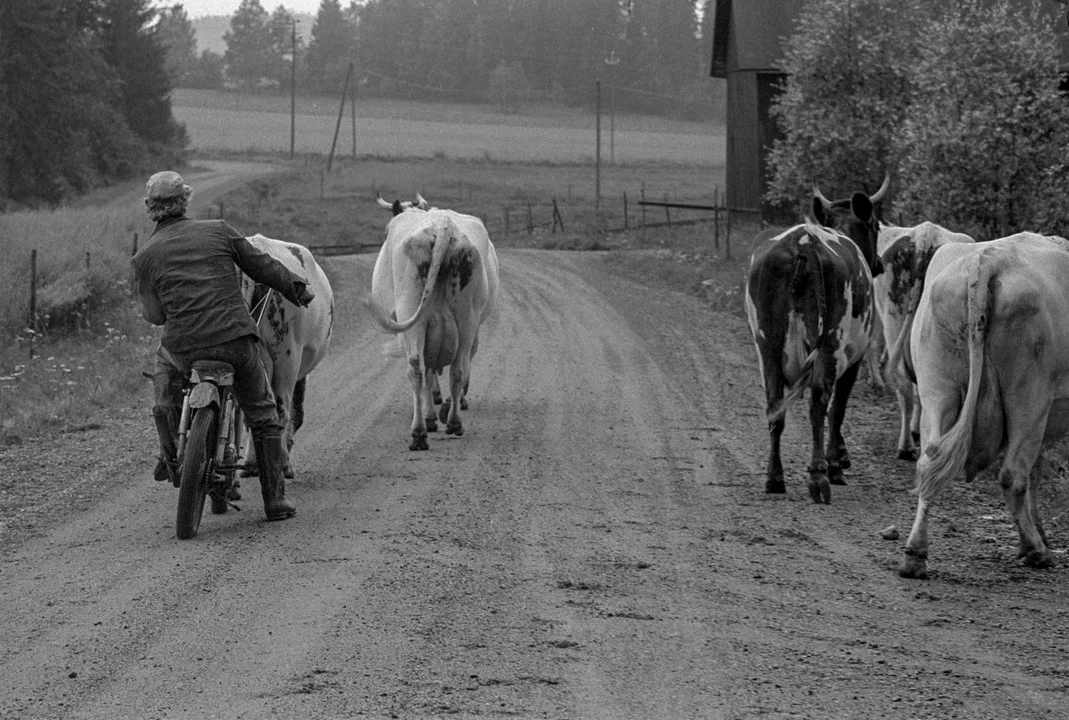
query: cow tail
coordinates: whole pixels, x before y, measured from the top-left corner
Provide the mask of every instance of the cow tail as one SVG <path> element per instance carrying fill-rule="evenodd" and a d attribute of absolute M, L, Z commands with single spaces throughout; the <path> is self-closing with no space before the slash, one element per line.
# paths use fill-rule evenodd
<path fill-rule="evenodd" d="M 297 381 L 294 386 L 291 404 L 291 419 L 294 433 L 302 426 L 304 418 L 304 403 L 306 391 L 306 377 Z"/>
<path fill-rule="evenodd" d="M 818 251 L 810 244 L 799 246 L 799 255 L 795 266 L 792 288 L 803 288 L 807 301 L 812 300 L 812 306 L 816 308 L 815 316 L 805 318 L 807 334 L 813 348 L 803 361 L 798 379 L 786 388 L 784 396 L 767 414 L 767 421 L 771 424 L 779 421 L 785 416 L 789 406 L 802 396 L 806 388 L 823 387 L 825 380 L 825 362 L 820 362 L 827 312 L 823 266 Z"/>
<path fill-rule="evenodd" d="M 369 300 L 366 304 L 376 320 L 383 328 L 392 333 L 400 333 L 406 331 L 420 321 L 431 308 L 431 299 L 435 290 L 437 280 L 446 254 L 452 242 L 451 223 L 446 222 L 438 226 L 432 253 L 432 257 L 420 302 L 413 316 L 407 321 L 399 322 L 386 315 L 384 311 L 373 302 Z"/>
<path fill-rule="evenodd" d="M 968 287 L 967 319 L 969 370 L 967 390 L 957 419 L 952 427 L 925 448 L 917 464 L 917 484 L 914 492 L 926 501 L 938 495 L 963 471 L 971 446 L 983 369 L 985 339 L 989 320 L 988 316 L 990 296 L 989 286 L 992 274 L 991 266 L 979 256 Z"/>

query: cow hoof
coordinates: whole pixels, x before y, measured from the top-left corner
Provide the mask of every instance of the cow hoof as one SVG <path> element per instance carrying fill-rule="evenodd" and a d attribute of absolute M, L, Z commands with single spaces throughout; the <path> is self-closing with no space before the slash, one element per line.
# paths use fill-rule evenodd
<path fill-rule="evenodd" d="M 904 578 L 919 579 L 928 579 L 926 564 L 926 559 L 907 554 L 900 565 L 899 570 L 899 575 Z"/>
<path fill-rule="evenodd" d="M 459 437 L 463 435 L 464 431 L 463 424 L 459 421 L 455 423 L 451 423 L 447 424 L 446 430 L 446 434 L 453 435 Z"/>
<path fill-rule="evenodd" d="M 899 450 L 897 456 L 898 459 L 912 462 L 916 462 L 918 458 L 918 452 L 914 449 L 909 449 L 907 450 Z"/>
<path fill-rule="evenodd" d="M 808 487 L 810 495 L 814 503 L 819 504 L 831 504 L 830 482 L 826 476 L 821 476 L 818 478 L 811 478 Z"/>
<path fill-rule="evenodd" d="M 1050 553 L 1046 550 L 1039 550 L 1025 551 L 1023 548 L 1019 550 L 1018 557 L 1022 558 L 1025 566 L 1038 569 L 1049 568 L 1054 565 L 1053 559 Z"/>
<path fill-rule="evenodd" d="M 450 410 L 451 404 L 451 400 L 444 400 L 441 404 L 438 415 L 438 420 L 443 423 L 447 422 L 448 417 Z"/>
<path fill-rule="evenodd" d="M 438 431 L 438 421 L 436 417 L 432 415 L 432 416 L 425 418 L 426 428 L 428 432 L 434 432 Z"/>
<path fill-rule="evenodd" d="M 284 478 L 289 479 L 294 479 L 295 475 L 293 470 L 291 466 L 286 466 L 283 471 Z"/>
<path fill-rule="evenodd" d="M 829 465 L 828 470 L 828 480 L 831 485 L 843 486 L 847 485 L 842 472 L 844 468 L 840 466 Z"/>
<path fill-rule="evenodd" d="M 443 398 L 442 397 L 442 393 L 439 391 L 434 391 L 432 394 L 433 403 L 437 405 L 442 403 Z"/>
<path fill-rule="evenodd" d="M 843 470 L 849 470 L 852 464 L 848 454 L 844 449 L 839 460 L 839 467 Z"/>
<path fill-rule="evenodd" d="M 461 410 L 468 410 L 469 406 L 466 397 L 461 399 L 460 406 Z"/>
<path fill-rule="evenodd" d="M 428 450 L 429 446 L 426 435 L 416 436 L 418 435 L 413 435 L 413 440 L 409 447 L 410 451 Z"/>
<path fill-rule="evenodd" d="M 240 477 L 254 477 L 258 476 L 258 467 L 254 465 L 253 466 L 247 465 L 240 471 Z"/>
<path fill-rule="evenodd" d="M 766 479 L 765 492 L 769 494 L 782 494 L 786 493 L 786 488 L 785 483 L 782 477 L 778 477 Z"/>

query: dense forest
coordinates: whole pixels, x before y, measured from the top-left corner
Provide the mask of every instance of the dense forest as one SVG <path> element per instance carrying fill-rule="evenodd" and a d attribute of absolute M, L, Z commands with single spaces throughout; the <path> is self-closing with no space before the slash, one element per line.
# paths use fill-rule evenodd
<path fill-rule="evenodd" d="M 297 88 L 300 93 L 340 94 L 351 62 L 358 90 L 368 95 L 481 102 L 513 106 L 528 100 L 546 100 L 571 104 L 589 101 L 595 78 L 614 87 L 617 104 L 626 109 L 691 117 L 707 116 L 712 101 L 708 80 L 708 50 L 713 0 L 417 0 L 364 0 L 343 6 L 340 0 L 322 0 L 308 37 L 296 36 Z M 228 84 L 259 91 L 289 91 L 292 71 L 294 14 L 281 5 L 269 12 L 259 0 L 244 0 L 230 20 L 224 56 L 206 50 L 196 57 L 192 25 L 179 6 L 165 14 L 166 36 L 174 39 L 171 66 L 184 68 L 174 81 L 181 86 L 222 87 Z"/>
<path fill-rule="evenodd" d="M 259 0 L 243 0 L 229 21 L 224 53 L 198 52 L 193 24 L 181 3 L 163 5 L 152 0 L 3 0 L 0 4 L 0 210 L 61 202 L 72 196 L 159 165 L 179 165 L 187 142 L 184 128 L 173 119 L 170 97 L 175 87 L 229 88 L 247 92 L 289 92 L 294 84 L 300 94 L 341 94 L 352 67 L 352 85 L 360 96 L 489 103 L 511 110 L 533 101 L 578 105 L 591 102 L 594 80 L 602 79 L 618 109 L 696 119 L 710 117 L 715 95 L 708 90 L 708 39 L 713 0 L 351 0 L 344 8 L 339 0 L 322 0 L 307 37 L 297 34 L 295 15 L 282 4 L 269 12 Z"/>
<path fill-rule="evenodd" d="M 172 85 L 165 68 L 165 52 L 157 35 L 157 14 L 148 0 L 6 0 L 0 4 L 0 209 L 39 204 L 52 204 L 101 184 L 142 170 L 154 161 L 170 164 L 181 153 L 186 141 L 184 129 L 174 121 L 169 100 Z"/>

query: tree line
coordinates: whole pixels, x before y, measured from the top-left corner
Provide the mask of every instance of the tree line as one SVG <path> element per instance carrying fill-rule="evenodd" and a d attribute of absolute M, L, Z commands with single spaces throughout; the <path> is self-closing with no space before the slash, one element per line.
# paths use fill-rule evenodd
<path fill-rule="evenodd" d="M 307 40 L 298 36 L 296 45 L 298 93 L 341 94 L 351 62 L 359 93 L 373 96 L 494 103 L 508 107 L 532 98 L 578 105 L 590 101 L 595 79 L 614 87 L 619 108 L 691 117 L 708 115 L 714 102 L 708 78 L 708 51 L 713 0 L 468 0 L 351 0 L 345 8 L 339 0 L 322 0 Z M 292 72 L 294 14 L 282 4 L 269 13 L 259 0 L 243 0 L 231 18 L 224 56 L 206 51 L 196 56 L 193 27 L 180 5 L 168 10 L 161 21 L 174 81 L 181 86 L 218 87 L 230 84 L 249 90 L 289 92 Z"/>
<path fill-rule="evenodd" d="M 166 54 L 157 34 L 157 15 L 149 0 L 7 0 L 0 4 L 0 210 L 42 203 L 54 204 L 96 186 L 146 169 L 153 164 L 174 164 L 180 157 L 187 142 L 184 128 L 174 121 L 169 98 L 172 86 L 165 68 Z"/>

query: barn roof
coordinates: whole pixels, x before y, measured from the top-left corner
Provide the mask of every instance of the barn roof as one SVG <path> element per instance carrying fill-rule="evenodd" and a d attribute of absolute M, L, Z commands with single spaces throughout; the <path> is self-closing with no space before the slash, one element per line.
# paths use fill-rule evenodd
<path fill-rule="evenodd" d="M 726 78 L 729 72 L 744 71 L 775 71 L 783 55 L 783 39 L 793 34 L 795 21 L 805 0 L 715 0 L 714 13 L 712 59 L 710 73 L 712 77 Z M 1063 62 L 1069 67 L 1069 21 L 1063 5 L 1052 0 L 1042 6 L 1043 22 L 1050 24 L 1058 38 Z"/>
<path fill-rule="evenodd" d="M 754 70 L 776 70 L 783 53 L 782 39 L 790 36 L 794 29 L 794 22 L 802 7 L 803 0 L 715 0 L 711 76 L 716 77 L 726 77 L 728 72 Z"/>

